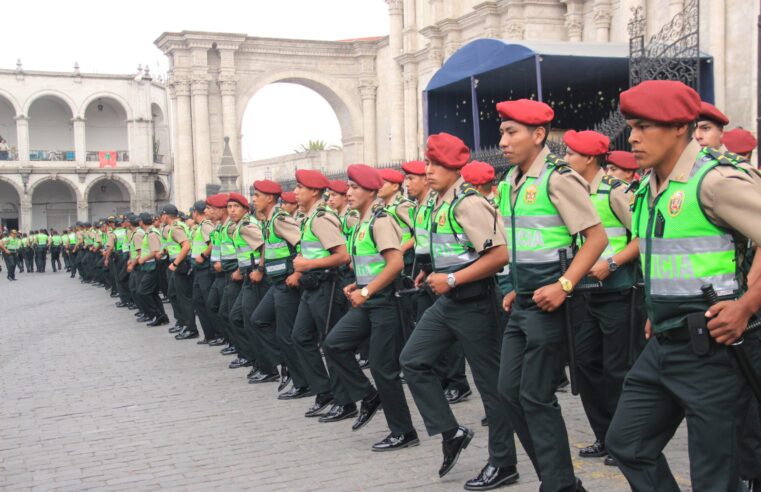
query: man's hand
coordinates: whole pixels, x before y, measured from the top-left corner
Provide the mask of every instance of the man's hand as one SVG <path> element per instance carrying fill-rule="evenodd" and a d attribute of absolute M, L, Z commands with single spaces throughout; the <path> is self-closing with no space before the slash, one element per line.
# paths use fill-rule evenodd
<path fill-rule="evenodd" d="M 442 295 L 445 294 L 451 290 L 447 281 L 448 274 L 438 273 L 433 273 L 428 276 L 426 281 L 433 292 L 438 295 Z"/>
<path fill-rule="evenodd" d="M 648 340 L 651 338 L 653 333 L 651 321 L 647 318 L 644 329 L 645 335 L 645 339 Z"/>
<path fill-rule="evenodd" d="M 293 263 L 294 270 L 297 272 L 304 272 L 310 270 L 310 266 L 311 261 L 307 259 L 300 255 L 299 255 L 294 258 Z"/>
<path fill-rule="evenodd" d="M 294 288 L 298 288 L 300 279 L 302 275 L 300 272 L 295 272 L 287 277 L 285 281 L 285 282 L 288 287 Z"/>
<path fill-rule="evenodd" d="M 425 272 L 421 270 L 416 277 L 414 281 L 414 286 L 417 288 L 421 288 L 426 278 L 426 274 Z"/>
<path fill-rule="evenodd" d="M 363 305 L 367 300 L 367 298 L 361 295 L 361 291 L 356 289 L 350 293 L 348 297 L 353 307 L 357 308 Z"/>
<path fill-rule="evenodd" d="M 708 329 L 710 334 L 719 344 L 730 345 L 741 338 L 748 325 L 750 318 L 754 313 L 749 309 L 745 305 L 741 300 L 731 300 L 729 301 L 722 301 L 710 307 L 705 316 L 710 319 L 707 324 Z"/>
<path fill-rule="evenodd" d="M 205 260 L 204 257 L 200 254 L 195 257 L 195 261 L 197 264 L 201 264 L 204 263 Z"/>
<path fill-rule="evenodd" d="M 231 280 L 236 281 L 234 282 L 239 282 L 243 280 L 240 270 L 234 270 L 231 276 Z"/>
<path fill-rule="evenodd" d="M 175 262 L 171 262 L 168 267 L 168 269 L 172 272 L 176 271 L 176 267 L 177 268 L 174 263 Z"/>
<path fill-rule="evenodd" d="M 109 259 L 107 256 L 104 260 L 104 267 L 108 267 L 109 265 Z"/>
<path fill-rule="evenodd" d="M 221 262 L 218 261 L 214 263 L 214 269 L 216 272 L 220 272 L 222 271 L 222 267 Z"/>
<path fill-rule="evenodd" d="M 142 257 L 141 257 L 137 260 L 139 265 L 143 265 L 145 261 L 146 260 Z"/>
<path fill-rule="evenodd" d="M 132 272 L 134 267 L 134 266 L 133 262 L 129 262 L 127 266 L 127 272 Z"/>
<path fill-rule="evenodd" d="M 352 283 L 344 287 L 343 291 L 346 298 L 350 300 L 351 298 L 350 296 L 352 292 L 356 291 L 358 288 L 356 283 Z"/>
<path fill-rule="evenodd" d="M 252 283 L 259 283 L 263 280 L 264 274 L 264 273 L 256 269 L 249 273 L 249 278 Z"/>
<path fill-rule="evenodd" d="M 541 309 L 546 312 L 552 312 L 556 310 L 565 302 L 567 295 L 558 282 L 540 288 L 535 291 L 532 299 L 539 307 Z"/>
<path fill-rule="evenodd" d="M 505 295 L 502 302 L 502 306 L 505 312 L 508 313 L 511 311 L 512 307 L 517 295 L 516 291 L 513 290 Z"/>
<path fill-rule="evenodd" d="M 605 280 L 610 274 L 609 265 L 607 261 L 601 260 L 593 265 L 589 272 L 590 276 L 600 281 Z"/>

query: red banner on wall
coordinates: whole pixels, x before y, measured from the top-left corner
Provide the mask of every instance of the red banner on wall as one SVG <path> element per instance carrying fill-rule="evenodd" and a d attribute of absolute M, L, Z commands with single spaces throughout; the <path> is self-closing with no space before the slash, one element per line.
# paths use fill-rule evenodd
<path fill-rule="evenodd" d="M 117 155 L 116 151 L 101 151 L 97 154 L 99 154 L 99 168 L 111 167 L 115 169 L 117 161 Z"/>

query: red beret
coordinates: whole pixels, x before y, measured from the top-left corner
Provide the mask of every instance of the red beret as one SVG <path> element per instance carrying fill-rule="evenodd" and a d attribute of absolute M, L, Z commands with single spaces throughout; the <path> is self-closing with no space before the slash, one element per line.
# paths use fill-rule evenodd
<path fill-rule="evenodd" d="M 622 169 L 629 170 L 639 170 L 639 166 L 637 165 L 636 160 L 634 156 L 631 152 L 623 151 L 613 151 L 608 154 L 606 161 L 607 162 L 616 166 Z"/>
<path fill-rule="evenodd" d="M 427 143 L 426 157 L 435 163 L 451 169 L 460 169 L 470 160 L 470 151 L 463 141 L 457 137 L 447 133 L 440 133 L 429 136 Z"/>
<path fill-rule="evenodd" d="M 383 185 L 383 179 L 377 169 L 363 164 L 353 164 L 347 167 L 347 175 L 349 180 L 354 182 L 361 187 L 367 190 L 376 191 L 380 189 Z"/>
<path fill-rule="evenodd" d="M 700 110 L 698 120 L 709 120 L 714 122 L 722 126 L 726 126 L 729 122 L 728 117 L 719 110 L 713 105 L 709 103 L 705 102 L 701 102 Z"/>
<path fill-rule="evenodd" d="M 303 186 L 314 189 L 324 189 L 328 187 L 330 181 L 320 171 L 304 169 L 300 169 L 295 172 L 296 181 Z"/>
<path fill-rule="evenodd" d="M 725 131 L 721 141 L 730 152 L 744 155 L 756 149 L 757 145 L 757 139 L 747 130 L 741 128 Z"/>
<path fill-rule="evenodd" d="M 221 193 L 210 196 L 206 200 L 207 205 L 217 208 L 226 208 L 228 200 L 228 195 L 224 193 Z"/>
<path fill-rule="evenodd" d="M 563 135 L 563 140 L 568 147 L 575 152 L 587 156 L 596 156 L 604 154 L 608 152 L 610 143 L 610 139 L 606 136 L 600 133 L 593 131 L 584 131 L 578 132 L 574 130 L 569 130 Z"/>
<path fill-rule="evenodd" d="M 283 192 L 281 195 L 281 200 L 283 203 L 296 204 L 298 203 L 294 192 Z"/>
<path fill-rule="evenodd" d="M 348 183 L 343 180 L 333 180 L 329 182 L 328 187 L 333 192 L 341 194 L 346 194 L 348 190 Z"/>
<path fill-rule="evenodd" d="M 544 125 L 550 123 L 554 117 L 554 111 L 550 106 L 542 102 L 526 99 L 511 101 L 505 101 L 497 103 L 496 108 L 502 120 L 512 120 L 526 125 L 535 126 Z"/>
<path fill-rule="evenodd" d="M 425 176 L 425 167 L 426 165 L 424 161 L 410 161 L 402 164 L 402 170 L 407 174 L 418 175 Z"/>
<path fill-rule="evenodd" d="M 404 183 L 404 174 L 394 169 L 386 168 L 379 170 L 379 172 L 383 180 L 393 183 L 400 184 Z"/>
<path fill-rule="evenodd" d="M 242 194 L 235 192 L 231 192 L 229 195 L 228 202 L 236 202 L 238 203 L 245 208 L 248 208 L 249 204 L 247 199 Z"/>
<path fill-rule="evenodd" d="M 492 182 L 495 176 L 495 170 L 489 163 L 474 160 L 464 166 L 461 172 L 463 178 L 467 182 L 477 186 Z"/>
<path fill-rule="evenodd" d="M 269 180 L 258 180 L 254 182 L 254 189 L 262 193 L 274 195 L 280 195 L 282 192 L 282 187 L 276 182 Z"/>
<path fill-rule="evenodd" d="M 698 117 L 701 102 L 698 93 L 693 89 L 681 82 L 670 80 L 649 80 L 641 83 L 632 88 L 620 93 L 620 112 L 628 119 L 641 119 L 666 124 L 684 124 L 692 122 Z"/>

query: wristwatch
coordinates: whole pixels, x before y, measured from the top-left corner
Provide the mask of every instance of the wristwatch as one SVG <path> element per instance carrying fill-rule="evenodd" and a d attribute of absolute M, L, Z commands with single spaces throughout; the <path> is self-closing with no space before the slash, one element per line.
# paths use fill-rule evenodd
<path fill-rule="evenodd" d="M 571 294 L 573 291 L 574 287 L 572 282 L 568 279 L 563 276 L 561 276 L 558 280 L 558 281 L 561 285 L 562 290 L 567 294 Z"/>
<path fill-rule="evenodd" d="M 360 295 L 366 299 L 369 298 L 369 292 L 367 287 L 363 287 L 360 291 Z"/>
<path fill-rule="evenodd" d="M 609 257 L 607 260 L 609 273 L 610 272 L 614 272 L 618 269 L 619 265 L 613 260 L 613 257 Z"/>
<path fill-rule="evenodd" d="M 449 273 L 447 276 L 447 283 L 450 288 L 451 289 L 455 288 L 456 284 L 456 279 L 454 273 Z"/>

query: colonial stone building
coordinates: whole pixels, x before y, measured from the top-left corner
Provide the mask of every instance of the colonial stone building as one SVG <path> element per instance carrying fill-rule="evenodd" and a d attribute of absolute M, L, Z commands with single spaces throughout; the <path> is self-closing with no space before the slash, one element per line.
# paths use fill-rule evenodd
<path fill-rule="evenodd" d="M 158 204 L 169 200 L 171 192 L 170 164 L 171 134 L 169 124 L 170 114 L 163 85 L 153 80 L 147 69 L 131 75 L 97 75 L 80 73 L 77 67 L 70 73 L 26 71 L 19 62 L 15 70 L 0 70 L 0 136 L 5 142 L 0 151 L 0 218 L 4 224 L 24 231 L 43 227 L 61 229 L 79 220 L 92 220 L 129 210 L 154 210 Z"/>

